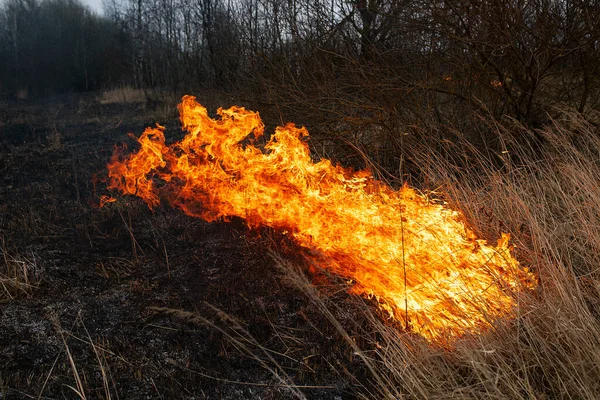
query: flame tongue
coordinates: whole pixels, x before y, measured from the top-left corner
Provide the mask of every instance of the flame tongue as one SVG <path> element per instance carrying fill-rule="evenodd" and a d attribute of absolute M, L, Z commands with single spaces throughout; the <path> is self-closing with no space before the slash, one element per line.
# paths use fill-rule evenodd
<path fill-rule="evenodd" d="M 251 143 L 263 134 L 264 127 L 258 114 L 238 107 L 218 111 L 221 120 L 212 120 L 192 96 L 185 96 L 179 107 L 183 126 L 189 132 L 182 141 L 169 146 L 165 144 L 164 127 L 148 128 L 138 140 L 141 150 L 122 160 L 117 152 L 108 167 L 111 187 L 143 198 L 152 209 L 163 198 L 190 215 L 210 221 L 223 217 L 237 216 L 245 219 L 250 226 L 267 226 L 288 231 L 300 245 L 318 250 L 327 261 L 324 267 L 354 282 L 353 293 L 379 298 L 380 306 L 401 322 L 430 340 L 444 340 L 484 328 L 498 318 L 510 313 L 515 303 L 508 290 L 535 286 L 535 279 L 510 253 L 507 234 L 502 236 L 497 247 L 489 246 L 464 225 L 461 214 L 435 203 L 406 186 L 397 191 L 374 179 L 365 171 L 354 172 L 331 164 L 330 160 L 312 161 L 308 146 L 303 140 L 309 132 L 292 124 L 277 129 L 262 151 Z"/>

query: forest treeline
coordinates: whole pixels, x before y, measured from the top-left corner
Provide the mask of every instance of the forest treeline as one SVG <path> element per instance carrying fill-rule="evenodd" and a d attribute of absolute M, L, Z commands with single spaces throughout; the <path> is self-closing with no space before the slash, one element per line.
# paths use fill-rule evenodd
<path fill-rule="evenodd" d="M 105 3 L 105 14 L 96 15 L 76 0 L 5 0 L 0 6 L 0 95 L 11 98 L 26 90 L 30 95 L 46 95 L 57 92 L 88 91 L 127 85 L 177 93 L 211 89 L 242 93 L 262 102 L 295 109 L 325 120 L 340 116 L 373 119 L 385 130 L 390 119 L 399 115 L 457 121 L 471 111 L 487 113 L 497 118 L 506 114 L 526 123 L 539 123 L 553 104 L 566 104 L 577 109 L 597 108 L 600 101 L 600 2 L 595 0 L 164 0 L 113 0 Z"/>

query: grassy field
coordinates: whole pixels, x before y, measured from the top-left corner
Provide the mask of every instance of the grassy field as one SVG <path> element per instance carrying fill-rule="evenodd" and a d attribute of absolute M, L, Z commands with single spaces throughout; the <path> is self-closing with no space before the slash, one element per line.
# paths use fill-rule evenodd
<path fill-rule="evenodd" d="M 518 298 L 517 318 L 501 322 L 482 334 L 462 338 L 451 350 L 434 346 L 413 333 L 402 331 L 369 301 L 348 294 L 345 281 L 308 272 L 303 250 L 279 233 L 268 229 L 250 232 L 240 220 L 210 224 L 164 206 L 151 212 L 139 199 L 119 196 L 106 190 L 106 166 L 115 144 L 134 144 L 128 133 L 138 134 L 156 122 L 166 125 L 168 138 L 182 137 L 174 104 L 155 106 L 106 94 L 57 98 L 45 101 L 4 103 L 0 116 L 0 398 L 71 398 L 134 399 L 138 398 L 261 399 L 305 398 L 314 399 L 388 398 L 467 399 L 596 399 L 600 390 L 600 263 L 600 115 L 591 111 L 583 115 L 566 109 L 556 111 L 549 125 L 533 132 L 512 121 L 481 120 L 495 136 L 494 146 L 472 145 L 463 132 L 448 129 L 441 140 L 411 140 L 402 154 L 410 168 L 394 182 L 406 179 L 421 189 L 433 190 L 454 208 L 461 209 L 478 235 L 493 242 L 504 232 L 510 233 L 518 259 L 539 276 L 539 288 Z M 318 156 L 334 156 L 323 131 L 313 139 Z M 101 195 L 114 195 L 117 201 L 99 209 Z M 370 148 L 362 146 L 353 157 L 370 157 Z M 212 109 L 219 105 L 218 99 L 198 99 Z M 420 137 L 441 137 L 425 127 Z"/>

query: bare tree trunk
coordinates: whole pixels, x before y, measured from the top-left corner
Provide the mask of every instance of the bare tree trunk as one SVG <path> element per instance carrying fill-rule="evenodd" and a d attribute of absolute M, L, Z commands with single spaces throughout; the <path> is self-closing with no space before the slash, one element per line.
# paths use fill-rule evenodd
<path fill-rule="evenodd" d="M 17 36 L 18 27 L 17 20 L 17 14 L 16 9 L 13 13 L 13 21 L 12 37 L 14 57 L 14 63 L 17 87 L 17 91 L 21 89 L 21 75 L 19 59 L 19 48 Z"/>

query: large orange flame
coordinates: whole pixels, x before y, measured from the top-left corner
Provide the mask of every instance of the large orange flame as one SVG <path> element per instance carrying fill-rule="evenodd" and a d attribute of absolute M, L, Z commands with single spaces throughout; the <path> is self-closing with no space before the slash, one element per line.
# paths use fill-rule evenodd
<path fill-rule="evenodd" d="M 218 110 L 221 120 L 211 119 L 204 108 L 190 96 L 185 96 L 179 108 L 184 129 L 188 132 L 183 141 L 165 145 L 164 127 L 147 128 L 138 140 L 141 147 L 139 151 L 124 158 L 117 151 L 108 167 L 111 187 L 144 199 L 151 208 L 157 206 L 163 198 L 186 213 L 209 221 L 234 216 L 244 218 L 251 227 L 266 226 L 287 231 L 300 245 L 317 251 L 326 262 L 325 268 L 351 281 L 353 293 L 377 298 L 379 304 L 401 323 L 432 341 L 444 341 L 489 327 L 496 319 L 510 314 L 515 306 L 513 291 L 535 286 L 535 277 L 511 255 L 508 235 L 503 234 L 495 248 L 478 239 L 466 225 L 460 212 L 449 209 L 406 186 L 397 191 L 376 180 L 366 171 L 355 172 L 332 164 L 327 158 L 315 163 L 311 158 L 307 143 L 308 131 L 290 124 L 278 128 L 262 150 L 253 145 L 254 140 L 262 135 L 264 127 L 258 114 L 239 107 Z"/>

